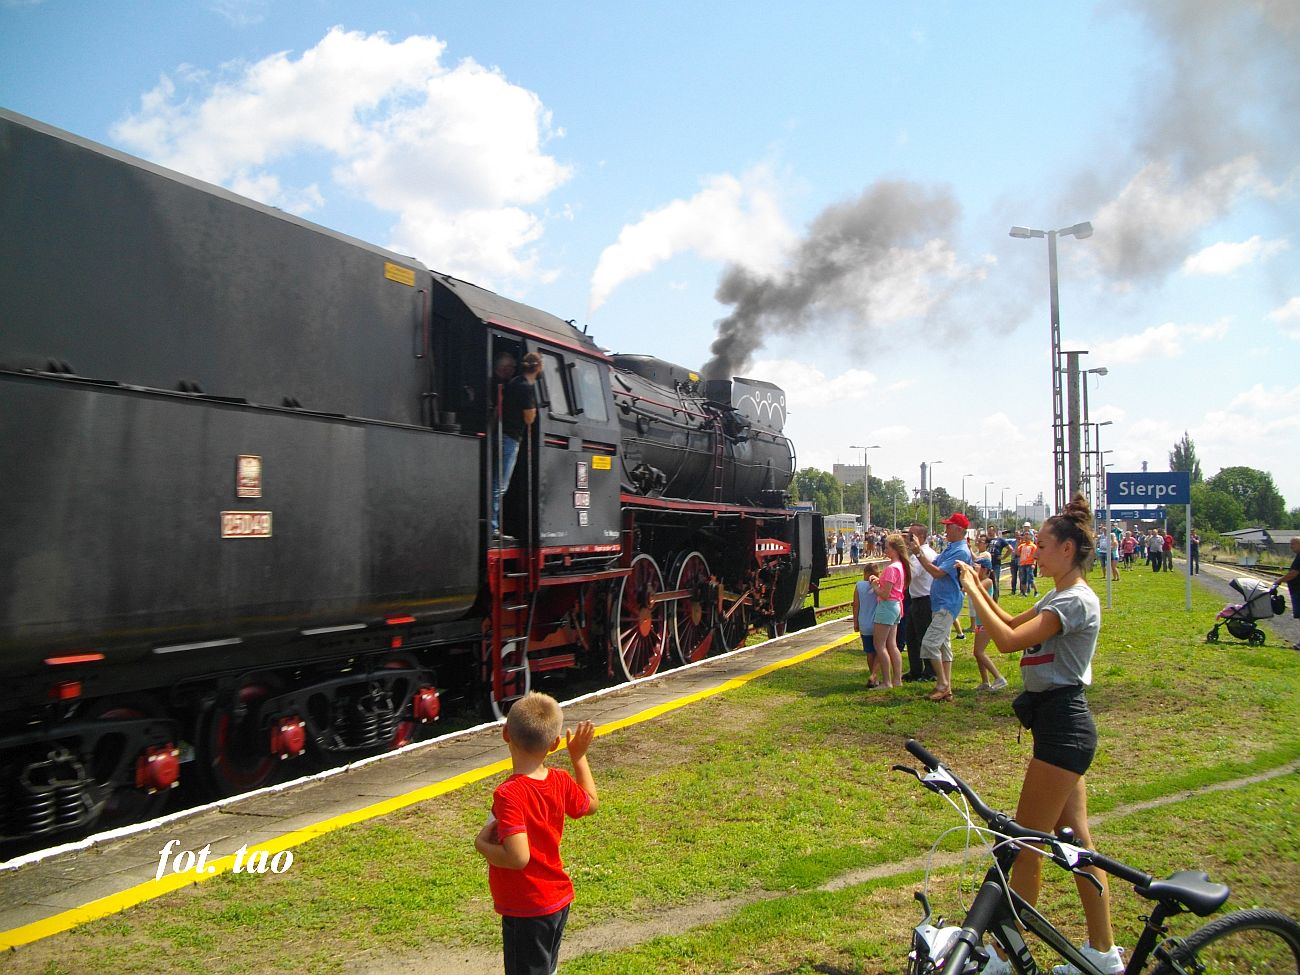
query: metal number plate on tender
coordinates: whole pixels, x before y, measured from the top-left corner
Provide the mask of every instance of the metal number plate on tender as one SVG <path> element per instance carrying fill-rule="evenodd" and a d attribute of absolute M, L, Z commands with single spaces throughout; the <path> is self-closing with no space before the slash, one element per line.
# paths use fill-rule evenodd
<path fill-rule="evenodd" d="M 221 511 L 221 538 L 268 538 L 272 536 L 272 511 Z"/>

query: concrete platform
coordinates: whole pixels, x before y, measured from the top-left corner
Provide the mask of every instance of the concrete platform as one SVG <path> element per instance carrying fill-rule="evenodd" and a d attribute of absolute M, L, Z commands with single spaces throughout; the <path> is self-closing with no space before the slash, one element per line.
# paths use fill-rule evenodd
<path fill-rule="evenodd" d="M 373 819 L 509 770 L 509 755 L 495 723 L 424 743 L 339 771 L 263 791 L 219 806 L 184 811 L 154 824 L 93 838 L 85 848 L 56 852 L 36 861 L 0 865 L 0 950 L 30 943 L 232 869 L 240 846 L 273 854 L 352 823 Z M 829 623 L 626 685 L 564 702 L 566 725 L 592 719 L 600 735 L 651 719 L 810 658 L 855 637 L 847 620 Z M 179 841 L 174 851 L 210 849 L 204 872 L 167 873 L 158 878 L 160 851 L 169 840 Z"/>

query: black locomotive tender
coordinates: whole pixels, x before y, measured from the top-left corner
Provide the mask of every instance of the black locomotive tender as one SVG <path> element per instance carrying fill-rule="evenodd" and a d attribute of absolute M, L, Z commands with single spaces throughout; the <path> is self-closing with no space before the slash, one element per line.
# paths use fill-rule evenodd
<path fill-rule="evenodd" d="M 478 692 L 498 716 L 529 687 L 533 673 L 596 666 L 621 679 L 654 674 L 666 655 L 688 662 L 740 642 L 754 623 L 782 630 L 825 567 L 820 523 L 785 506 L 794 464 L 781 389 L 753 379 L 713 381 L 649 356 L 609 355 L 569 322 L 424 267 L 420 263 L 6 111 L 0 111 L 0 419 L 5 516 L 0 541 L 0 842 L 84 830 L 155 813 L 180 778 L 217 797 L 268 784 L 288 757 L 334 763 L 418 738 L 439 714 L 440 689 Z M 488 539 L 485 518 L 497 456 L 491 365 L 502 351 L 543 356 L 539 414 L 504 503 L 505 544 Z"/>

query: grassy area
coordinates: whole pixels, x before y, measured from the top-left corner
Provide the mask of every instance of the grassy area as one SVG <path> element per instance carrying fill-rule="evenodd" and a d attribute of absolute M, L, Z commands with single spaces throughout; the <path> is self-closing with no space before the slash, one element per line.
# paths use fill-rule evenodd
<path fill-rule="evenodd" d="M 903 737 L 915 734 L 968 778 L 994 806 L 1013 807 L 1030 740 L 1019 741 L 1008 695 L 976 695 L 968 642 L 958 644 L 957 703 L 935 706 L 913 689 L 867 692 L 861 651 L 852 644 L 663 718 L 598 739 L 591 756 L 602 794 L 601 813 L 566 832 L 566 857 L 580 895 L 569 924 L 573 939 L 621 925 L 630 947 L 565 962 L 565 972 L 759 972 L 900 970 L 915 911 L 910 899 L 916 876 L 893 876 L 830 892 L 819 888 L 852 870 L 892 865 L 920 855 L 955 818 L 945 804 L 887 767 L 905 758 Z M 441 971 L 431 943 L 490 954 L 499 938 L 482 866 L 470 843 L 489 803 L 492 784 L 486 782 L 386 818 L 333 833 L 297 849 L 293 870 L 278 877 L 224 876 L 25 949 L 6 959 L 6 971 L 49 975 L 112 972 L 340 972 L 414 954 L 428 971 Z M 1283 765 L 1300 757 L 1300 655 L 1288 650 L 1201 642 L 1221 600 L 1197 591 L 1192 613 L 1184 612 L 1181 576 L 1126 572 L 1104 623 L 1091 698 L 1103 743 L 1089 780 L 1093 814 Z M 1300 903 L 1300 792 L 1294 776 L 1106 820 L 1094 831 L 1099 847 L 1154 872 L 1200 865 L 1235 886 L 1234 905 Z M 1070 878 L 1055 878 L 1045 904 L 1074 916 Z M 948 915 L 959 914 L 952 870 L 935 881 Z M 1118 890 L 1117 920 L 1131 925 L 1138 908 Z M 699 925 L 700 906 L 716 905 L 726 918 Z"/>

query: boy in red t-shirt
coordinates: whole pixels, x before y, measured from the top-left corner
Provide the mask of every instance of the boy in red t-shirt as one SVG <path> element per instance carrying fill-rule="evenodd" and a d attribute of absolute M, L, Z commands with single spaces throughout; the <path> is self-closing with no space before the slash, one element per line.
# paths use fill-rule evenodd
<path fill-rule="evenodd" d="M 489 884 L 496 912 L 502 916 L 503 948 L 506 975 L 552 975 L 557 969 L 560 944 L 575 890 L 559 855 L 565 816 L 576 819 L 596 811 L 600 802 L 586 755 L 596 732 L 591 720 L 564 734 L 575 776 L 544 765 L 548 753 L 558 748 L 564 719 L 559 705 L 551 696 L 533 691 L 511 706 L 502 734 L 512 758 L 512 775 L 495 790 L 489 821 L 475 838 L 475 848 L 489 863 Z"/>

